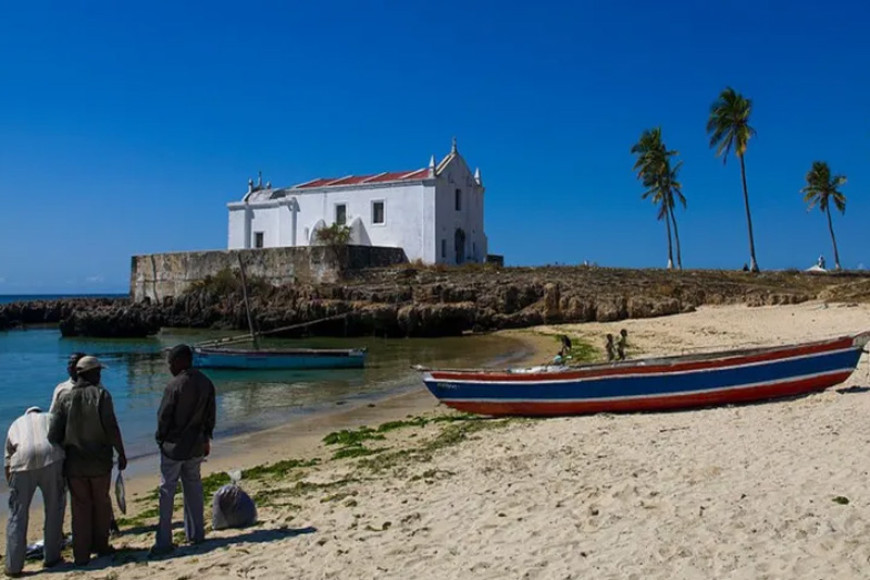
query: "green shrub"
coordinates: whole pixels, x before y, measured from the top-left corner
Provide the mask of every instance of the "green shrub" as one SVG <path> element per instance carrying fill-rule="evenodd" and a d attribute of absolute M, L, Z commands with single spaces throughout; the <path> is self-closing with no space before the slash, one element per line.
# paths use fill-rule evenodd
<path fill-rule="evenodd" d="M 317 230 L 315 237 L 318 242 L 330 246 L 346 246 L 350 240 L 351 230 L 348 226 L 335 223 L 330 226 Z"/>

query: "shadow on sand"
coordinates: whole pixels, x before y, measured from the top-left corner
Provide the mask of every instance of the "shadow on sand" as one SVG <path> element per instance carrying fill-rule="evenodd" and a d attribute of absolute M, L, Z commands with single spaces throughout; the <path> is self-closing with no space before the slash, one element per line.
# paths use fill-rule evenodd
<path fill-rule="evenodd" d="M 851 387 L 836 389 L 836 393 L 842 394 L 863 393 L 870 392 L 870 387 L 866 386 L 858 386 L 856 385 Z"/>
<path fill-rule="evenodd" d="M 178 546 L 172 553 L 159 557 L 149 558 L 148 549 L 120 548 L 113 555 L 94 559 L 85 567 L 78 568 L 69 563 L 47 570 L 42 570 L 41 573 L 67 573 L 74 570 L 79 570 L 83 572 L 93 572 L 127 564 L 148 561 L 163 561 L 181 557 L 201 555 L 233 544 L 262 543 L 272 542 L 301 535 L 315 533 L 318 529 L 310 526 L 303 528 L 286 528 L 258 529 L 249 531 L 236 536 L 208 539 L 197 545 Z"/>

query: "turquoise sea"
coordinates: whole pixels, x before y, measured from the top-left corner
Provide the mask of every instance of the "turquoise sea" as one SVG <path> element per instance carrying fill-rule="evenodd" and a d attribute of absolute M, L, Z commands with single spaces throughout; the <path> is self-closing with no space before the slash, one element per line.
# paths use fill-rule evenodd
<path fill-rule="evenodd" d="M 502 337 L 472 336 L 431 339 L 382 339 L 376 338 L 267 340 L 264 346 L 331 347 L 368 347 L 369 353 L 366 368 L 330 371 L 206 371 L 215 383 L 218 394 L 218 416 L 217 437 L 274 426 L 303 415 L 328 409 L 357 398 L 377 397 L 423 385 L 417 373 L 409 368 L 413 363 L 434 366 L 476 366 L 509 363 L 527 354 L 521 344 Z M 47 410 L 54 387 L 66 378 L 66 359 L 71 352 L 79 351 L 98 356 L 109 368 L 104 371 L 103 382 L 113 395 L 116 410 L 130 459 L 155 453 L 153 438 L 157 408 L 169 375 L 162 353 L 163 349 L 182 342 L 189 344 L 227 334 L 181 329 L 166 329 L 153 338 L 123 340 L 63 338 L 55 326 L 0 331 L 0 428 L 5 435 L 11 422 L 29 406 L 36 405 Z"/>

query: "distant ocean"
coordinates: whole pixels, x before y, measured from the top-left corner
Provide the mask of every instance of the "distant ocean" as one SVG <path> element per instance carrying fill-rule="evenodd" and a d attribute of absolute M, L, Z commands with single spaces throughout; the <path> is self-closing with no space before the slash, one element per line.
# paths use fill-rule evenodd
<path fill-rule="evenodd" d="M 70 298 L 127 298 L 129 294 L 70 294 L 66 295 L 60 294 L 38 294 L 16 295 L 6 295 L 0 294 L 0 304 L 24 301 L 47 300 L 52 300 Z"/>

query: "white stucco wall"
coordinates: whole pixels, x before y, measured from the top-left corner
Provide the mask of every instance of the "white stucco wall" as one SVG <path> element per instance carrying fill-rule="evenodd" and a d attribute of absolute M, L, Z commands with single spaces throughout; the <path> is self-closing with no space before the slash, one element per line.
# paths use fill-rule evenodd
<path fill-rule="evenodd" d="M 443 169 L 439 176 L 436 197 L 437 262 L 456 265 L 455 231 L 460 227 L 465 233 L 465 245 L 463 249 L 463 261 L 484 262 L 487 253 L 486 240 L 483 228 L 483 202 L 484 188 L 476 183 L 471 172 L 461 157 L 455 157 Z M 458 188 L 461 192 L 461 208 L 458 212 L 455 208 L 455 192 Z M 442 256 L 441 248 L 442 240 L 446 241 L 446 257 Z"/>
<path fill-rule="evenodd" d="M 424 188 L 422 203 L 423 207 L 421 216 L 422 246 L 422 253 L 420 257 L 423 262 L 429 264 L 438 263 L 439 250 L 436 223 L 436 196 L 437 186 L 433 185 Z"/>
<path fill-rule="evenodd" d="M 434 199 L 434 179 L 421 183 L 388 185 L 365 187 L 287 190 L 288 198 L 257 202 L 229 204 L 229 249 L 253 248 L 255 232 L 264 232 L 264 247 L 308 246 L 319 220 L 329 225 L 335 222 L 337 205 L 346 205 L 346 223 L 349 227 L 356 218 L 360 219 L 367 240 L 374 246 L 399 247 L 404 249 L 409 260 L 426 259 L 424 244 L 424 198 Z M 376 200 L 384 202 L 384 224 L 373 224 L 373 204 Z M 250 226 L 245 227 L 245 207 L 250 216 Z"/>
<path fill-rule="evenodd" d="M 246 214 L 248 210 L 244 207 L 229 207 L 228 232 L 228 249 L 243 249 L 248 248 L 246 240 L 248 239 L 246 235 L 247 221 Z"/>

